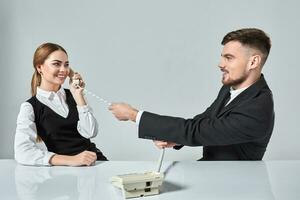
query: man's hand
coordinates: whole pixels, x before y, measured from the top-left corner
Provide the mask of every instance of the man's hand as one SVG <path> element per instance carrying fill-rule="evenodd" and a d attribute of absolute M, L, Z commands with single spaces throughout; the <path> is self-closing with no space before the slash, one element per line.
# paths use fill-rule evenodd
<path fill-rule="evenodd" d="M 125 121 L 130 120 L 135 122 L 136 121 L 136 117 L 138 112 L 138 110 L 132 107 L 128 104 L 124 103 L 112 103 L 109 107 L 109 109 L 116 118 L 121 121 Z"/>
<path fill-rule="evenodd" d="M 165 141 L 153 140 L 154 144 L 160 149 L 165 148 L 171 148 L 177 145 L 176 143 L 172 142 Z"/>

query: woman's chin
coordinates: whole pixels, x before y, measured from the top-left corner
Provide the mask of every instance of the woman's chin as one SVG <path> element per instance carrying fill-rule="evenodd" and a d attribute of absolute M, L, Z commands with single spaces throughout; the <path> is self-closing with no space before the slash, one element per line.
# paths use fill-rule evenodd
<path fill-rule="evenodd" d="M 56 82 L 59 84 L 63 84 L 64 83 L 66 79 L 64 78 L 57 78 Z"/>

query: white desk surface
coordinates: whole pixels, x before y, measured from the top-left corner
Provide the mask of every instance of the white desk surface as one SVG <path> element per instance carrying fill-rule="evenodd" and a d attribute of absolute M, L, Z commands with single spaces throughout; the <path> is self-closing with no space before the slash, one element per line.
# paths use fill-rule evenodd
<path fill-rule="evenodd" d="M 263 200 L 300 200 L 300 161 L 250 161 L 202 162 L 193 161 L 189 162 L 172 162 L 168 161 L 163 163 L 161 172 L 165 172 L 165 180 L 161 189 L 161 194 L 155 196 L 136 198 L 134 199 L 155 200 L 213 200 L 217 199 L 244 200 L 254 200 L 258 199 Z M 104 162 L 97 162 L 95 166 L 89 167 L 45 167 L 23 166 L 18 164 L 13 160 L 0 160 L 0 199 L 5 200 L 17 199 L 36 200 L 55 200 L 106 200 L 123 199 L 121 191 L 111 185 L 108 179 L 114 175 L 155 170 L 157 162 L 112 161 Z"/>

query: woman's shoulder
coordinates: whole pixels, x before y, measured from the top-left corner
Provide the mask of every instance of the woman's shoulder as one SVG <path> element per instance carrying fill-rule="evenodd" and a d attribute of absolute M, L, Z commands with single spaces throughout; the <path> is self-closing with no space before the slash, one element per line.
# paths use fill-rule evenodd
<path fill-rule="evenodd" d="M 30 99 L 26 101 L 22 103 L 21 102 L 20 108 L 23 109 L 27 109 L 25 110 L 29 109 L 32 109 L 33 107 L 32 103 L 30 102 L 32 101 L 28 101 L 32 99 Z"/>
<path fill-rule="evenodd" d="M 32 96 L 20 105 L 20 109 L 19 116 L 20 114 L 23 115 L 30 115 L 34 114 L 34 108 L 38 102 L 37 98 L 35 97 L 37 96 Z"/>
<path fill-rule="evenodd" d="M 62 89 L 64 90 L 66 94 L 71 94 L 71 93 L 70 89 L 64 88 Z"/>
<path fill-rule="evenodd" d="M 20 109 L 18 117 L 18 122 L 21 119 L 27 119 L 34 120 L 34 112 L 33 105 L 27 101 L 23 102 L 20 106 Z"/>
<path fill-rule="evenodd" d="M 27 100 L 25 100 L 27 101 L 21 104 L 21 105 L 25 103 L 28 103 L 32 105 L 33 107 L 35 105 L 37 100 L 36 96 L 33 96 Z"/>
<path fill-rule="evenodd" d="M 68 89 L 64 88 L 66 98 L 66 102 L 69 106 L 70 102 L 73 106 L 74 103 L 76 105 L 75 101 L 71 92 L 70 89 Z"/>

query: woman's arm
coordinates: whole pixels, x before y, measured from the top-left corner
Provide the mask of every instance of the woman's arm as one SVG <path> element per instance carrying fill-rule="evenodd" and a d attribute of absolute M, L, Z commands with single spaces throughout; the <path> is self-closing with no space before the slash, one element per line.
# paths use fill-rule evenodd
<path fill-rule="evenodd" d="M 82 136 L 86 138 L 91 138 L 95 137 L 98 133 L 98 125 L 97 121 L 93 115 L 92 110 L 88 105 L 84 106 L 77 106 L 77 108 L 79 116 L 79 120 L 77 124 L 77 129 Z"/>
<path fill-rule="evenodd" d="M 36 142 L 37 134 L 36 125 L 34 121 L 35 118 L 33 108 L 31 104 L 26 102 L 21 105 L 19 114 L 17 120 L 17 126 L 16 130 L 14 147 L 15 153 L 15 159 L 18 163 L 26 165 L 33 165 L 44 166 L 55 165 L 78 166 L 86 165 L 88 166 L 92 165 L 97 159 L 95 152 L 85 151 L 73 156 L 61 155 L 56 154 L 47 150 L 47 148 L 43 142 Z"/>
<path fill-rule="evenodd" d="M 17 118 L 17 125 L 16 129 L 14 146 L 15 156 L 15 160 L 20 163 L 26 165 L 50 165 L 49 160 L 54 154 L 53 152 L 49 152 L 43 142 L 38 143 L 36 142 L 37 134 L 36 125 L 34 121 L 35 118 L 33 108 L 31 104 L 27 102 L 21 103 L 20 111 Z"/>
<path fill-rule="evenodd" d="M 94 152 L 88 151 L 85 151 L 73 156 L 62 155 L 56 154 L 51 157 L 49 163 L 52 165 L 59 165 L 76 166 L 89 166 L 94 165 L 94 164 L 97 159 L 96 153 Z"/>
<path fill-rule="evenodd" d="M 77 125 L 77 129 L 82 136 L 86 138 L 91 138 L 96 136 L 98 132 L 98 124 L 94 116 L 93 115 L 92 109 L 88 106 L 84 97 L 83 92 L 85 85 L 84 81 L 82 79 L 80 74 L 78 73 L 74 73 L 72 80 L 76 80 L 77 84 L 71 83 L 70 84 L 70 90 L 75 101 L 77 105 L 77 108 L 79 116 L 79 120 Z"/>

